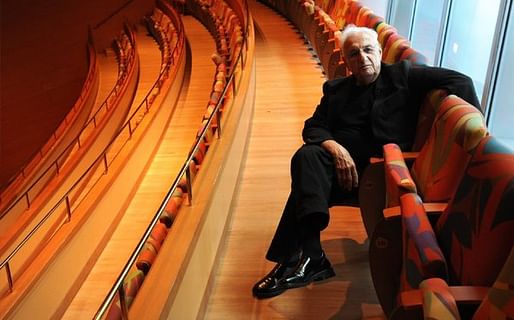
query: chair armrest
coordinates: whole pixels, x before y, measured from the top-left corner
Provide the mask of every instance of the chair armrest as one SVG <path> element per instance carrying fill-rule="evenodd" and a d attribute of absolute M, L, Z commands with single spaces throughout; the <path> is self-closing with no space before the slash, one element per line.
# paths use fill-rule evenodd
<path fill-rule="evenodd" d="M 405 291 L 400 293 L 399 302 L 402 308 L 408 310 L 418 308 L 423 308 L 424 319 L 459 319 L 457 305 L 480 304 L 486 296 L 489 289 L 488 287 L 474 286 L 448 286 L 446 282 L 439 278 L 431 278 L 423 281 L 420 285 L 420 289 Z M 444 305 L 444 308 L 439 308 Z"/>
<path fill-rule="evenodd" d="M 410 163 L 416 159 L 418 157 L 419 153 L 419 152 L 415 151 L 417 152 L 402 152 L 402 155 L 408 167 L 410 167 Z M 370 163 L 373 163 L 384 162 L 384 158 L 378 157 L 371 157 L 370 159 Z"/>
<path fill-rule="evenodd" d="M 402 284 L 402 288 L 417 288 L 421 280 L 436 277 L 447 279 L 447 267 L 445 258 L 439 246 L 434 232 L 421 200 L 417 194 L 411 193 L 406 193 L 400 197 L 400 202 L 402 222 L 403 245 L 404 249 L 403 257 L 404 265 Z"/>
<path fill-rule="evenodd" d="M 430 278 L 421 282 L 420 287 L 422 295 L 424 319 L 460 319 L 459 312 L 455 298 L 451 292 L 449 287 L 444 279 L 436 278 Z"/>
<path fill-rule="evenodd" d="M 423 206 L 425 211 L 430 220 L 435 219 L 431 217 L 436 215 L 436 218 L 445 210 L 448 204 L 449 203 L 441 202 L 431 202 L 425 203 L 424 201 Z M 389 207 L 383 209 L 383 215 L 386 219 L 394 216 L 398 216 L 401 215 L 401 208 L 398 204 L 398 206 Z"/>
<path fill-rule="evenodd" d="M 399 196 L 407 192 L 417 193 L 416 185 L 410 174 L 409 169 L 405 161 L 401 150 L 398 145 L 391 143 L 383 146 L 386 193 L 386 206 L 389 207 L 399 205 Z"/>

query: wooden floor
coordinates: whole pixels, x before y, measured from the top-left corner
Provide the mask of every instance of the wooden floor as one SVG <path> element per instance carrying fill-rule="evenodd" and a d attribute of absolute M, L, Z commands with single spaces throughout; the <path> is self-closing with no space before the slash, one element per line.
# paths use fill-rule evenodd
<path fill-rule="evenodd" d="M 252 285 L 270 270 L 274 264 L 263 259 L 279 219 L 289 191 L 289 162 L 293 153 L 301 144 L 301 130 L 305 119 L 311 115 L 321 96 L 321 87 L 325 79 L 302 38 L 286 20 L 267 7 L 255 1 L 249 1 L 256 29 L 256 93 L 255 110 L 247 156 L 227 239 L 224 245 L 204 319 L 385 319 L 371 283 L 367 254 L 367 240 L 358 208 L 340 207 L 331 210 L 331 224 L 322 234 L 322 245 L 336 272 L 336 277 L 303 288 L 293 289 L 271 299 L 259 300 L 253 298 L 251 291 Z"/>
<path fill-rule="evenodd" d="M 214 41 L 205 28 L 196 20 L 190 16 L 182 17 L 188 41 L 188 45 L 192 50 L 191 60 L 186 68 L 186 77 L 177 106 L 173 109 L 173 116 L 167 125 L 158 147 L 141 182 L 126 209 L 122 220 L 113 233 L 109 242 L 77 294 L 61 319 L 90 319 L 100 304 L 134 248 L 162 201 L 170 185 L 188 153 L 195 136 L 205 110 L 205 106 L 208 99 L 215 68 L 209 56 L 215 51 Z M 140 35 L 137 42 L 152 41 Z M 152 61 L 148 61 L 148 66 L 160 61 L 160 56 Z M 148 51 L 151 46 L 144 46 L 146 50 L 142 51 L 139 44 L 140 52 Z M 142 61 L 141 66 L 147 65 Z M 177 137 L 183 138 L 177 141 Z"/>

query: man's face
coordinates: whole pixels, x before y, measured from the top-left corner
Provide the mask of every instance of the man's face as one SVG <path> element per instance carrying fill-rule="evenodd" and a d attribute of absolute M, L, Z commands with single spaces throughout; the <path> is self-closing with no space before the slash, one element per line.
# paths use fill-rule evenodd
<path fill-rule="evenodd" d="M 375 81 L 380 73 L 382 51 L 377 42 L 372 39 L 371 36 L 365 33 L 357 33 L 349 35 L 345 42 L 343 49 L 343 54 L 345 62 L 347 66 L 355 77 L 356 77 L 358 85 L 366 85 Z"/>

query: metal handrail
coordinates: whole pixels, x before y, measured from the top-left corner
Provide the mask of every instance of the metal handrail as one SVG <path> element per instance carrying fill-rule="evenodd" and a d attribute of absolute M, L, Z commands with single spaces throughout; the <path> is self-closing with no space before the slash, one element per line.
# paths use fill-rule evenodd
<path fill-rule="evenodd" d="M 116 294 L 119 295 L 122 319 L 128 319 L 128 308 L 125 300 L 123 283 L 133 265 L 142 251 L 147 240 L 149 239 L 153 229 L 157 224 L 168 203 L 176 189 L 179 185 L 185 173 L 186 174 L 190 200 L 192 200 L 191 193 L 190 164 L 193 159 L 213 121 L 215 116 L 218 120 L 218 137 L 220 133 L 221 127 L 219 112 L 227 92 L 231 85 L 235 88 L 235 72 L 232 72 L 227 81 L 220 97 L 215 107 L 209 117 L 207 121 L 203 126 L 202 131 L 198 134 L 195 142 L 189 154 L 170 188 L 160 206 L 143 235 L 105 299 L 93 319 L 98 320 L 104 316 L 110 306 L 114 301 Z M 249 24 L 249 13 L 247 0 L 244 0 L 246 15 L 246 22 L 245 31 L 243 37 L 243 42 L 235 65 L 241 64 L 242 71 L 244 70 L 245 64 L 244 54 L 248 48 L 247 39 Z"/>
<path fill-rule="evenodd" d="M 131 138 L 133 132 L 138 125 L 132 126 L 131 124 L 135 117 L 139 115 L 138 111 L 142 111 L 143 115 L 147 113 L 150 105 L 148 101 L 150 94 L 157 85 L 162 85 L 163 79 L 168 77 L 168 73 L 171 65 L 173 64 L 174 58 L 180 54 L 178 50 L 183 48 L 184 44 L 183 28 L 180 24 L 177 32 L 183 35 L 178 37 L 179 39 L 170 56 L 170 59 L 165 60 L 166 65 L 161 71 L 157 80 L 152 88 L 132 115 L 118 131 L 101 153 L 69 189 L 64 195 L 23 239 L 0 264 L 0 269 L 5 268 L 9 286 L 9 288 L 12 292 L 13 282 L 11 268 L 9 263 L 12 259 L 40 228 L 51 215 L 59 208 L 61 204 L 65 203 L 66 205 L 68 219 L 71 219 L 71 207 L 69 204 L 69 199 L 70 195 L 86 177 L 90 175 L 96 167 L 102 163 L 104 164 L 105 174 L 108 170 L 109 164 L 107 161 L 107 153 L 113 145 L 121 137 L 125 129 L 128 129 L 129 135 L 127 140 Z M 133 47 L 135 52 L 136 47 L 134 42 Z M 134 52 L 131 57 L 135 57 Z M 142 110 L 143 106 L 146 109 Z M 113 158 L 116 158 L 117 153 Z"/>
<path fill-rule="evenodd" d="M 36 225 L 23 239 L 0 264 L 0 269 L 5 268 L 7 273 L 7 277 L 9 285 L 9 288 L 12 292 L 13 283 L 12 278 L 12 274 L 9 263 L 12 259 L 31 238 L 39 229 L 44 223 L 59 207 L 63 202 L 69 203 L 69 195 L 75 188 L 91 171 L 98 163 L 98 157 L 90 166 L 70 188 L 65 194 L 45 215 Z M 71 217 L 70 207 L 67 205 L 68 212 L 68 217 Z M 133 53 L 130 56 L 133 62 L 135 56 Z M 104 158 L 104 154 L 106 151 L 103 152 L 99 158 Z M 111 144 L 108 144 L 105 150 L 108 150 Z M 135 45 L 133 45 L 134 49 L 135 52 Z"/>
<path fill-rule="evenodd" d="M 56 158 L 39 176 L 36 180 L 32 182 L 30 186 L 0 214 L 0 218 L 7 214 L 24 199 L 29 209 L 32 201 L 29 194 L 50 171 L 55 168 L 57 173 L 59 170 L 59 163 L 65 159 L 66 157 L 76 146 L 81 147 L 81 135 L 92 125 L 95 129 L 102 117 L 102 113 L 110 109 L 110 102 L 113 97 L 117 97 L 119 92 L 118 86 L 124 83 L 126 73 L 123 71 L 119 76 L 117 82 L 104 101 L 96 111 L 82 127 L 82 128 L 76 136 Z M 43 146 L 39 152 L 41 159 L 47 154 L 43 153 L 43 149 L 47 148 L 48 143 Z M 134 53 L 130 50 L 130 54 L 127 58 L 130 63 L 134 60 Z M 26 175 L 23 168 L 20 173 L 23 177 Z"/>
<path fill-rule="evenodd" d="M 44 144 L 42 148 L 35 152 L 31 157 L 31 161 L 24 165 L 6 185 L 5 188 L 1 188 L 0 195 L 0 203 L 4 201 L 3 197 L 8 196 L 11 189 L 16 187 L 18 182 L 24 179 L 27 174 L 27 168 L 32 167 L 38 163 L 46 154 L 44 150 L 50 150 L 51 148 L 60 137 L 56 133 L 62 131 L 63 128 L 67 126 L 70 120 L 69 119 L 75 116 L 79 109 L 82 108 L 83 103 L 91 92 L 94 80 L 98 73 L 96 52 L 91 41 L 88 41 L 88 60 L 90 61 L 88 71 L 88 75 L 84 83 L 80 94 L 77 100 L 52 135 L 49 141 Z M 0 218 L 9 210 L 13 207 L 10 206 L 0 214 Z M 24 194 L 17 198 L 23 198 Z"/>

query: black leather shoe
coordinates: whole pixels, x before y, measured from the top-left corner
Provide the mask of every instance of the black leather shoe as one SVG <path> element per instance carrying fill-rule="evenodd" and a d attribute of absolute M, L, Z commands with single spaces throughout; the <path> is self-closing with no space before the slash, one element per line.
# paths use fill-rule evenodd
<path fill-rule="evenodd" d="M 282 279 L 278 285 L 278 287 L 294 288 L 306 286 L 307 285 L 314 281 L 319 281 L 327 279 L 336 275 L 329 261 L 323 253 L 319 260 L 314 260 L 307 256 L 303 257 L 298 264 L 293 272 L 287 275 Z"/>
<path fill-rule="evenodd" d="M 285 275 L 290 273 L 295 270 L 295 266 L 288 266 L 279 263 L 275 265 L 275 266 L 265 277 L 255 284 L 252 290 L 255 297 L 260 298 L 268 298 L 276 296 L 284 292 L 288 288 L 285 286 L 280 284 Z"/>

